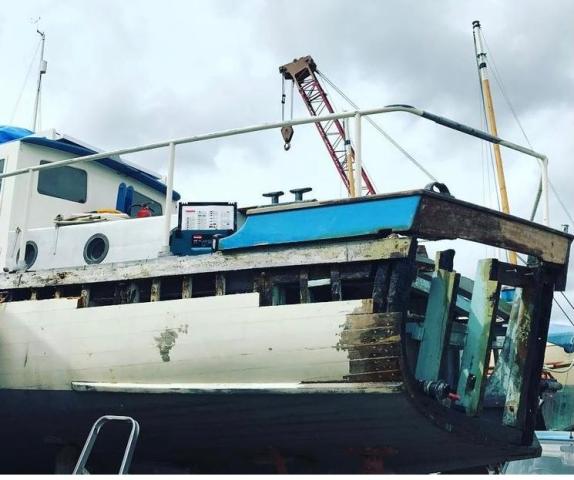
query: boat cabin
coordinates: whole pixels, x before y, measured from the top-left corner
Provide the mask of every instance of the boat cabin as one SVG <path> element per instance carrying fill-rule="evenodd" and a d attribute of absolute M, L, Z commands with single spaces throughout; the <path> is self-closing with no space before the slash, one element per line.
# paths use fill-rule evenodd
<path fill-rule="evenodd" d="M 166 186 L 158 175 L 115 156 L 90 162 L 39 171 L 34 174 L 30 197 L 26 198 L 28 174 L 0 180 L 0 267 L 12 270 L 18 264 L 18 236 L 24 222 L 27 226 L 26 267 L 35 269 L 66 266 L 80 266 L 96 259 L 84 254 L 81 247 L 92 237 L 99 234 L 97 243 L 111 253 L 101 261 L 126 260 L 131 259 L 115 251 L 114 245 L 128 246 L 122 233 L 126 227 L 113 226 L 109 220 L 128 220 L 138 218 L 137 222 L 130 223 L 131 239 L 137 239 L 140 245 L 149 244 L 144 253 L 134 245 L 132 250 L 140 259 L 158 255 L 159 247 L 153 232 L 159 232 L 160 228 L 149 228 L 149 223 L 157 223 L 164 213 Z M 95 154 L 97 150 L 80 141 L 52 130 L 35 134 L 28 130 L 3 126 L 0 138 L 0 173 L 80 156 Z M 174 192 L 173 203 L 169 207 L 173 212 L 180 195 Z M 26 220 L 23 205 L 29 201 L 29 214 Z M 73 226 L 73 232 L 56 227 Z M 144 208 L 143 219 L 137 213 Z M 75 250 L 78 258 L 73 259 Z"/>

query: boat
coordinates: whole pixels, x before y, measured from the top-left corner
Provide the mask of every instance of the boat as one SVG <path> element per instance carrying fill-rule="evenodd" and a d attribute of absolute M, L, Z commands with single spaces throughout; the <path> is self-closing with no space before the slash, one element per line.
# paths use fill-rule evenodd
<path fill-rule="evenodd" d="M 0 157 L 6 159 L 2 181 L 2 274 L 0 278 L 0 381 L 2 449 L 0 463 L 5 472 L 47 472 L 62 467 L 66 450 L 80 447 L 92 423 L 101 415 L 130 415 L 140 422 L 142 432 L 135 459 L 191 466 L 199 472 L 262 472 L 285 468 L 292 472 L 358 472 L 381 467 L 394 472 L 438 472 L 490 465 L 540 455 L 534 435 L 539 385 L 554 290 L 564 290 L 572 235 L 454 198 L 442 187 L 327 201 L 301 199 L 243 209 L 225 202 L 181 202 L 169 184 L 123 160 L 113 152 L 98 152 L 71 138 L 53 131 L 46 134 L 23 133 L 0 146 Z M 516 266 L 489 257 L 479 261 L 474 282 L 455 272 L 454 250 L 441 251 L 434 260 L 426 257 L 418 242 L 458 238 L 519 252 L 529 257 L 528 266 Z M 77 218 L 79 206 L 85 212 L 119 210 L 125 217 L 111 221 L 53 223 L 56 216 Z M 130 196 L 142 205 L 156 207 L 140 216 L 131 214 Z M 517 288 L 510 302 L 501 297 L 502 285 Z M 487 370 L 491 351 L 496 359 L 493 374 Z M 176 140 L 164 142 L 173 151 Z"/>
<path fill-rule="evenodd" d="M 308 107 L 318 116 L 227 130 L 104 152 L 58 130 L 37 131 L 36 106 L 32 130 L 0 126 L 0 402 L 1 472 L 6 473 L 71 473 L 90 428 L 103 415 L 135 418 L 141 428 L 131 472 L 226 473 L 415 473 L 473 471 L 541 455 L 536 437 L 544 356 L 554 292 L 565 290 L 572 235 L 549 227 L 547 161 L 544 155 L 430 112 L 402 104 L 320 116 L 310 98 Z M 532 157 L 539 161 L 544 225 L 455 198 L 444 184 L 434 182 L 421 189 L 377 195 L 361 164 L 360 123 L 371 115 L 404 112 Z M 328 200 L 302 198 L 311 188 L 292 188 L 293 200 L 280 202 L 283 192 L 268 192 L 272 203 L 245 207 L 219 199 L 184 201 L 174 188 L 177 145 L 281 128 L 287 150 L 296 125 L 316 124 L 353 198 Z M 487 257 L 478 260 L 474 280 L 455 272 L 456 250 L 446 249 L 429 258 L 426 247 L 436 241 L 456 239 L 479 243 L 527 256 L 526 266 Z M 131 153 L 163 148 L 169 150 L 166 179 L 124 158 Z M 90 473 L 113 473 L 112 461 L 122 446 L 112 438 L 91 458 Z M 309 56 L 297 63 L 312 74 L 286 68 L 285 73 L 316 88 Z M 355 118 L 354 150 L 338 120 Z M 333 146 L 328 129 L 336 127 L 337 145 Z M 41 64 L 37 90 L 47 66 Z"/>

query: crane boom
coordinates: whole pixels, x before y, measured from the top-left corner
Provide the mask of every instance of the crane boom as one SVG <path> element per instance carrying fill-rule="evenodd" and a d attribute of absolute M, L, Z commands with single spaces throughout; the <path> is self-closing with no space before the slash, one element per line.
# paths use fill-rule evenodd
<path fill-rule="evenodd" d="M 279 71 L 285 79 L 293 81 L 297 88 L 311 116 L 319 116 L 324 112 L 335 113 L 325 91 L 315 73 L 317 69 L 316 64 L 311 56 L 304 56 L 280 67 Z M 327 121 L 315 123 L 319 133 L 348 192 L 352 193 L 352 187 L 349 179 L 347 159 L 347 151 L 345 143 L 346 136 L 343 124 L 338 120 Z M 367 194 L 375 194 L 375 188 L 366 171 L 362 168 L 362 177 Z"/>

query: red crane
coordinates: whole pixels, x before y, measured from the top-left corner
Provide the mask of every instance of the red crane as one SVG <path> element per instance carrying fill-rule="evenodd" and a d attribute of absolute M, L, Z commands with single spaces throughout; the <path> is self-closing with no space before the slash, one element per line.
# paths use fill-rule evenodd
<path fill-rule="evenodd" d="M 311 56 L 305 56 L 280 67 L 279 70 L 284 79 L 292 80 L 296 86 L 311 116 L 318 116 L 325 112 L 335 113 L 324 89 L 316 76 L 317 66 Z M 315 123 L 321 137 L 348 192 L 351 193 L 352 189 L 348 174 L 346 139 L 347 138 L 343 124 L 338 119 Z M 362 168 L 362 179 L 368 196 L 376 193 L 374 186 L 365 170 Z"/>

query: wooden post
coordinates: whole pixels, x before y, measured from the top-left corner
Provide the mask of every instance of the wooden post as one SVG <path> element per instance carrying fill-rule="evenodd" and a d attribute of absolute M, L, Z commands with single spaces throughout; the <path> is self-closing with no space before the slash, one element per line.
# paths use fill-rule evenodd
<path fill-rule="evenodd" d="M 341 284 L 340 271 L 337 266 L 331 266 L 331 290 L 332 300 L 337 301 L 342 300 L 342 289 Z"/>
<path fill-rule="evenodd" d="M 308 284 L 308 270 L 301 270 L 299 278 L 300 288 L 300 303 L 310 303 L 310 294 Z"/>
<path fill-rule="evenodd" d="M 467 415 L 471 416 L 476 415 L 480 412 L 486 381 L 486 376 L 489 362 L 493 333 L 500 292 L 500 285 L 494 272 L 497 267 L 497 259 L 484 259 L 479 262 L 473 288 L 468 322 L 466 339 L 461 362 L 461 370 L 458 383 L 457 393 L 460 398 L 460 404 L 466 408 Z"/>
<path fill-rule="evenodd" d="M 90 299 L 90 290 L 89 286 L 86 285 L 82 287 L 82 288 L 79 299 L 78 300 L 78 308 L 85 308 L 89 307 Z"/>
<path fill-rule="evenodd" d="M 153 302 L 160 301 L 161 295 L 161 281 L 159 278 L 155 278 L 153 279 L 152 280 L 151 286 L 150 301 Z"/>
<path fill-rule="evenodd" d="M 452 271 L 452 264 L 453 250 L 444 252 L 437 252 L 435 263 L 435 271 L 431 280 L 425 317 L 423 335 L 418 354 L 415 376 L 419 380 L 438 380 L 449 342 L 453 316 L 456 300 L 460 274 Z M 447 267 L 444 269 L 440 266 Z"/>
<path fill-rule="evenodd" d="M 217 273 L 215 277 L 215 283 L 216 295 L 221 296 L 221 295 L 225 295 L 226 289 L 226 281 L 225 274 L 221 273 Z"/>
<path fill-rule="evenodd" d="M 185 299 L 192 298 L 193 279 L 191 275 L 186 275 L 182 277 L 182 299 Z"/>

